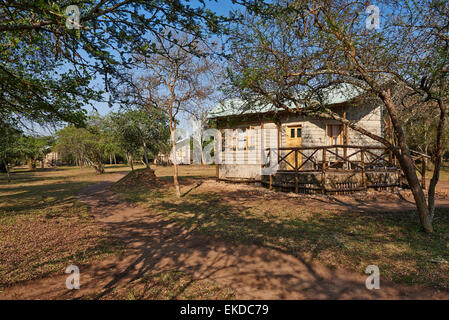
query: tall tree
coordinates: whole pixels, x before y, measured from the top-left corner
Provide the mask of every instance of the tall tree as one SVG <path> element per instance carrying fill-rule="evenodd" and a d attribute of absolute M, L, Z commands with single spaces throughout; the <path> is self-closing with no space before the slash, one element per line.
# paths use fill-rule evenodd
<path fill-rule="evenodd" d="M 11 123 L 3 121 L 1 121 L 0 124 L 0 172 L 5 172 L 8 177 L 8 182 L 12 181 L 11 180 L 10 169 L 10 163 L 13 163 L 20 155 L 18 148 L 17 142 L 20 138 L 22 133 Z"/>
<path fill-rule="evenodd" d="M 75 163 L 79 165 L 88 165 L 95 169 L 96 172 L 100 174 L 104 173 L 104 165 L 106 141 L 105 136 L 101 130 L 102 128 L 92 123 L 86 127 L 88 128 L 78 128 L 72 125 L 66 127 L 58 131 L 57 134 L 55 149 L 67 158 L 74 159 Z"/>
<path fill-rule="evenodd" d="M 157 154 L 161 147 L 169 138 L 168 120 L 167 116 L 154 108 L 152 115 L 145 111 L 132 109 L 117 113 L 114 113 L 109 116 L 113 134 L 120 146 L 130 154 L 135 154 L 139 149 L 143 149 L 144 161 L 148 169 L 150 167 L 149 158 Z"/>
<path fill-rule="evenodd" d="M 156 1 L 138 0 L 86 0 L 82 1 L 22 0 L 12 1 L 0 1 L 0 92 L 1 116 L 12 115 L 19 121 L 33 120 L 38 121 L 60 120 L 81 124 L 86 117 L 85 106 L 92 100 L 103 100 L 103 90 L 109 91 L 114 97 L 118 83 L 125 83 L 129 80 L 124 71 L 132 66 L 132 54 L 137 52 L 148 56 L 155 51 L 154 41 L 161 40 L 174 43 L 172 37 L 163 31 L 168 27 L 202 38 L 209 32 L 220 32 L 220 22 L 223 18 L 211 12 L 202 0 L 195 6 L 190 6 L 189 1 L 175 0 L 160 0 Z M 105 82 L 102 90 L 100 85 L 93 86 L 92 81 L 99 77 Z"/>
<path fill-rule="evenodd" d="M 446 116 L 448 48 L 446 36 L 449 26 L 447 15 L 447 3 L 440 1 L 378 1 L 383 5 L 382 28 L 378 30 L 371 28 L 373 20 L 365 14 L 369 6 L 366 1 L 330 0 L 311 1 L 294 0 L 290 1 L 277 1 L 260 15 L 248 15 L 242 18 L 244 23 L 237 25 L 233 31 L 231 50 L 232 68 L 228 75 L 234 89 L 249 100 L 249 105 L 270 103 L 281 110 L 337 120 L 383 144 L 392 150 L 398 159 L 413 194 L 422 226 L 426 232 L 432 232 L 435 186 L 438 180 L 441 160 L 441 146 L 444 139 L 443 129 Z M 427 201 L 422 187 L 419 182 L 398 110 L 405 97 L 410 98 L 407 107 L 417 103 L 428 103 L 427 107 L 439 109 L 440 115 L 435 154 L 435 166 Z M 395 146 L 384 137 L 375 135 L 338 115 L 326 107 L 324 91 L 329 88 L 337 88 L 343 85 L 355 87 L 371 99 L 375 99 L 384 105 L 392 124 L 397 143 Z M 424 25 L 419 25 L 419 21 L 425 21 Z"/>

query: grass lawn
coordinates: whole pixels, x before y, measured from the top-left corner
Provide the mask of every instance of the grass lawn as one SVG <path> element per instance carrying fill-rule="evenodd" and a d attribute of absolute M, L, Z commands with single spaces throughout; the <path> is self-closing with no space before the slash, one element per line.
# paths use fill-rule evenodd
<path fill-rule="evenodd" d="M 103 181 L 109 175 L 131 170 L 127 166 L 118 165 L 116 166 L 106 166 L 106 174 L 98 175 L 91 168 L 61 167 L 54 169 L 39 169 L 32 171 L 25 169 L 17 169 L 12 173 L 13 181 L 8 184 L 6 175 L 0 175 L 0 288 L 12 285 L 18 282 L 43 277 L 55 272 L 62 273 L 69 264 L 80 265 L 122 252 L 126 249 L 96 224 L 87 207 L 75 198 L 77 192 L 91 184 Z M 174 270 L 169 270 L 158 274 L 146 275 L 118 291 L 114 290 L 103 299 L 233 299 L 233 291 L 206 280 L 195 280 L 190 275 Z M 181 166 L 180 171 L 183 177 L 195 178 L 214 175 L 215 167 Z M 160 178 L 171 181 L 172 167 L 161 167 L 157 169 Z"/>
<path fill-rule="evenodd" d="M 86 206 L 75 200 L 75 196 L 78 191 L 90 184 L 102 181 L 105 176 L 130 169 L 123 166 L 107 166 L 106 175 L 96 175 L 93 169 L 87 168 L 62 167 L 54 169 L 39 169 L 32 171 L 25 169 L 17 169 L 12 173 L 13 181 L 9 184 L 5 175 L 0 175 L 0 287 L 13 284 L 19 281 L 28 280 L 44 276 L 53 272 L 64 270 L 70 263 L 81 264 L 100 257 L 122 251 L 121 245 L 111 240 L 109 236 L 93 223 L 93 219 L 89 214 Z"/>
<path fill-rule="evenodd" d="M 258 245 L 319 261 L 329 266 L 341 267 L 363 273 L 367 265 L 374 264 L 380 267 L 382 278 L 402 283 L 431 285 L 449 289 L 449 211 L 440 209 L 436 213 L 434 234 L 428 235 L 421 232 L 416 214 L 409 212 L 360 213 L 348 211 L 328 211 L 324 202 L 321 207 L 308 205 L 306 198 L 294 197 L 250 186 L 218 183 L 211 179 L 205 181 L 201 178 L 215 176 L 215 166 L 180 166 L 180 179 L 184 196 L 179 200 L 174 194 L 172 184 L 172 167 L 155 167 L 159 182 L 152 188 L 139 188 L 113 189 L 130 201 L 137 202 L 170 219 L 185 228 L 225 240 Z M 0 288 L 22 281 L 45 276 L 54 272 L 62 272 L 70 263 L 81 264 L 121 252 L 125 249 L 95 223 L 86 206 L 75 199 L 76 192 L 91 184 L 102 181 L 109 175 L 130 170 L 123 166 L 107 166 L 105 175 L 96 175 L 92 169 L 62 168 L 31 171 L 17 169 L 13 174 L 13 182 L 8 183 L 5 175 L 0 175 Z M 197 281 L 185 274 L 172 269 L 160 274 L 143 276 L 118 293 L 114 291 L 105 299 L 182 299 L 186 298 L 199 299 L 232 298 L 232 291 L 207 281 Z M 449 182 L 449 173 L 447 169 L 441 176 L 442 182 Z"/>
<path fill-rule="evenodd" d="M 154 211 L 167 217 L 185 228 L 226 240 L 258 245 L 319 261 L 331 267 L 340 267 L 362 273 L 369 264 L 379 265 L 382 278 L 400 283 L 429 285 L 449 289 L 449 209 L 437 209 L 434 222 L 435 232 L 431 236 L 421 232 L 418 219 L 414 212 L 399 212 L 363 213 L 347 211 L 330 211 L 325 209 L 325 203 L 321 209 L 307 207 L 307 199 L 289 197 L 282 193 L 267 192 L 263 189 L 245 186 L 239 186 L 211 181 L 203 183 L 183 177 L 182 198 L 176 198 L 170 179 L 163 178 L 153 189 L 126 188 L 114 190 L 129 201 L 138 202 Z M 156 168 L 156 175 L 164 177 L 166 168 Z M 449 180 L 449 176 L 446 171 L 442 176 L 442 180 Z M 212 166 L 208 175 L 214 175 Z"/>

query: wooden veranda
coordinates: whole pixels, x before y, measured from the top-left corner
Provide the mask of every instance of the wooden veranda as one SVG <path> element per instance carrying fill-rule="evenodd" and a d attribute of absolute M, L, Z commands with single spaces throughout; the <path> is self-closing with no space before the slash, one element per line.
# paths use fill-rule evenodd
<path fill-rule="evenodd" d="M 403 182 L 402 173 L 397 160 L 392 150 L 383 146 L 337 145 L 330 146 L 318 146 L 284 147 L 273 149 L 265 149 L 267 161 L 262 168 L 275 168 L 274 172 L 262 176 L 262 183 L 271 188 L 276 187 L 293 189 L 297 192 L 343 193 L 367 190 L 369 188 L 381 189 L 399 187 L 406 187 Z M 421 177 L 421 181 L 424 188 L 426 183 L 426 161 L 427 155 L 412 151 L 415 166 Z"/>

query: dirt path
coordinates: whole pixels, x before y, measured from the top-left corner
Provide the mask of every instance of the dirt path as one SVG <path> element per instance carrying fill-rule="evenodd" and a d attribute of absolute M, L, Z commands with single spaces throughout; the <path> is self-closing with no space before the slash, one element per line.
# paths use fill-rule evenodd
<path fill-rule="evenodd" d="M 140 207 L 123 201 L 108 189 L 114 181 L 107 181 L 86 188 L 80 195 L 80 200 L 88 204 L 96 219 L 112 234 L 124 242 L 128 249 L 121 255 L 80 267 L 81 275 L 81 289 L 69 291 L 65 287 L 66 274 L 62 273 L 50 277 L 31 281 L 7 288 L 0 295 L 0 299 L 59 299 L 82 298 L 101 298 L 107 296 L 114 290 L 119 290 L 148 272 L 155 273 L 166 270 L 174 270 L 183 271 L 193 275 L 197 279 L 207 279 L 234 290 L 238 299 L 426 299 L 449 299 L 449 293 L 428 288 L 406 286 L 381 281 L 381 289 L 369 291 L 365 287 L 366 276 L 345 270 L 331 269 L 319 264 L 269 249 L 220 241 L 204 236 L 188 232 L 163 218 Z"/>

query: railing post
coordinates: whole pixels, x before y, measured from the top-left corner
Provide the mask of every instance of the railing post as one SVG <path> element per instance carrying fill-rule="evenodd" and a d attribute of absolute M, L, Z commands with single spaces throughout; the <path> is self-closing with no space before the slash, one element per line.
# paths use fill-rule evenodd
<path fill-rule="evenodd" d="M 295 157 L 295 172 L 299 171 L 298 170 L 298 150 L 295 149 L 294 151 Z"/>
<path fill-rule="evenodd" d="M 348 126 L 346 122 L 346 121 L 345 121 L 343 127 L 343 142 L 345 146 L 344 149 L 344 154 L 343 169 L 349 169 L 349 162 L 347 158 L 347 147 L 346 147 L 348 144 Z M 346 120 L 346 110 L 343 114 L 344 121 L 345 120 Z"/>
<path fill-rule="evenodd" d="M 362 175 L 362 184 L 364 189 L 367 190 L 367 185 L 365 167 L 365 153 L 363 148 L 361 151 L 361 157 Z"/>
<path fill-rule="evenodd" d="M 298 151 L 299 150 L 295 149 L 295 193 L 299 193 L 299 185 L 298 168 Z"/>
<path fill-rule="evenodd" d="M 327 150 L 325 146 L 323 149 L 322 160 L 321 177 L 322 193 L 325 193 L 326 190 L 325 185 L 325 181 L 326 163 L 326 156 Z"/>

